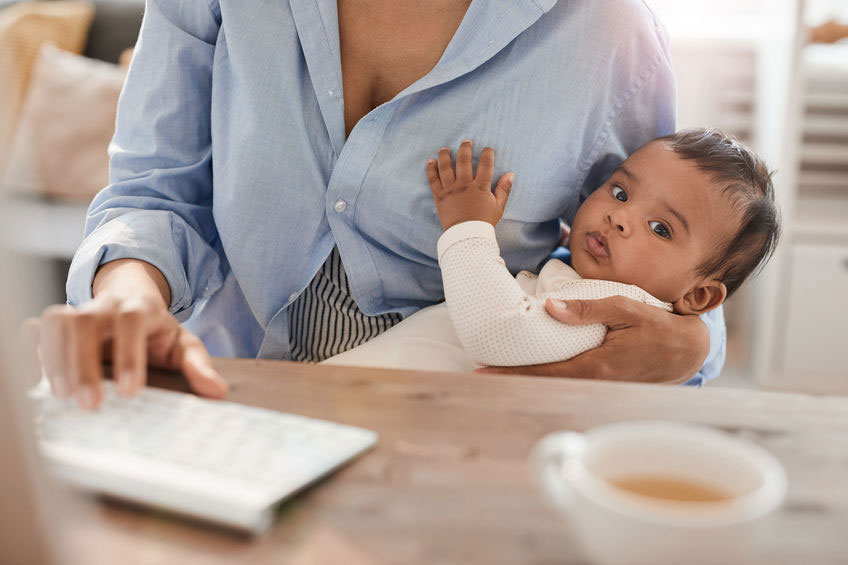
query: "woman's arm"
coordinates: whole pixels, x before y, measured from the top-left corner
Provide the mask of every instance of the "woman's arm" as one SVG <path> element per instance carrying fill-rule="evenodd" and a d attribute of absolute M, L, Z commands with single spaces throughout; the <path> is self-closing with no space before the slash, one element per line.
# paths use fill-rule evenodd
<path fill-rule="evenodd" d="M 216 248 L 218 236 L 212 213 L 211 127 L 212 65 L 220 25 L 217 2 L 149 0 L 131 67 L 119 103 L 115 135 L 110 146 L 110 183 L 91 203 L 86 225 L 86 238 L 75 255 L 67 284 L 69 305 L 52 306 L 30 323 L 33 351 L 39 350 L 43 367 L 57 396 L 75 396 L 83 408 L 94 408 L 101 400 L 102 360 L 111 357 L 119 391 L 131 393 L 145 384 L 147 364 L 182 371 L 195 391 L 212 397 L 226 394 L 226 385 L 215 371 L 201 340 L 180 326 L 173 314 L 186 315 L 197 301 L 215 291 L 221 285 L 220 258 Z"/>
<path fill-rule="evenodd" d="M 617 296 L 599 300 L 546 301 L 546 308 L 553 317 L 565 324 L 603 323 L 608 329 L 604 343 L 569 360 L 539 365 L 516 367 L 486 367 L 485 372 L 560 377 L 674 384 L 685 383 L 698 372 L 710 352 L 710 331 L 700 317 L 693 315 L 682 316 Z"/>
<path fill-rule="evenodd" d="M 170 291 L 169 310 L 175 314 L 190 309 L 197 301 L 215 291 L 221 285 L 220 258 L 215 248 L 218 236 L 212 212 L 212 152 L 211 126 L 212 68 L 220 22 L 214 10 L 216 3 L 205 0 L 189 0 L 177 3 L 160 0 L 148 0 L 138 42 L 118 107 L 115 135 L 110 146 L 110 184 L 96 196 L 90 207 L 85 230 L 86 238 L 74 257 L 67 286 L 69 303 L 79 305 L 91 299 L 94 275 L 101 265 L 120 259 L 136 259 L 153 265 L 167 280 Z"/>

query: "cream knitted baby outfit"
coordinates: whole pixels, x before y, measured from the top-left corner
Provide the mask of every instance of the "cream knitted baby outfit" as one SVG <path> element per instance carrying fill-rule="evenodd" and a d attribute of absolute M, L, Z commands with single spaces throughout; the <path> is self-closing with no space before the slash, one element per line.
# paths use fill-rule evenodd
<path fill-rule="evenodd" d="M 365 344 L 328 360 L 330 364 L 372 366 L 426 370 L 469 370 L 481 365 L 514 366 L 537 364 L 564 360 L 601 345 L 607 329 L 603 324 L 572 326 L 559 322 L 546 313 L 544 305 L 546 299 L 598 299 L 618 295 L 671 311 L 672 306 L 657 299 L 637 286 L 603 280 L 583 279 L 568 265 L 556 259 L 547 261 L 538 276 L 523 270 L 515 278 L 510 274 L 500 256 L 493 225 L 485 222 L 474 221 L 458 224 L 445 231 L 438 243 L 438 253 L 445 293 L 445 302 L 422 310 Z"/>

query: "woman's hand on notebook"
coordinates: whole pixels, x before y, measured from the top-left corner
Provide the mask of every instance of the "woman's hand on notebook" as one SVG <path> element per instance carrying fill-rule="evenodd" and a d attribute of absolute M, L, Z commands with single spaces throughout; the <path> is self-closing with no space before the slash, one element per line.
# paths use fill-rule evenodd
<path fill-rule="evenodd" d="M 495 225 L 501 218 L 507 201 L 514 177 L 513 173 L 504 173 L 493 190 L 492 185 L 494 170 L 494 150 L 489 147 L 483 148 L 475 176 L 472 165 L 472 140 L 464 140 L 457 153 L 455 171 L 452 161 L 449 148 L 444 147 L 439 150 L 438 160 L 432 159 L 428 160 L 426 166 L 428 179 L 442 227 L 446 230 L 456 224 L 467 221 L 485 221 Z"/>

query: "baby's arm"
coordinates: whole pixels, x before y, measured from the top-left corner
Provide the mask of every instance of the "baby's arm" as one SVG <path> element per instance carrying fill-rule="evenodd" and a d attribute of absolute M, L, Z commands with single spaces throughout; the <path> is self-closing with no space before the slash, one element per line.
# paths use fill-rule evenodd
<path fill-rule="evenodd" d="M 569 326 L 558 321 L 546 313 L 544 306 L 545 296 L 535 296 L 527 294 L 509 272 L 500 256 L 493 226 L 485 222 L 473 221 L 458 224 L 445 232 L 439 240 L 439 257 L 448 311 L 456 333 L 464 348 L 475 362 L 482 365 L 509 366 L 529 365 L 565 360 L 603 343 L 606 328 L 600 324 L 585 326 Z M 566 298 L 557 293 L 551 297 Z"/>
<path fill-rule="evenodd" d="M 442 224 L 447 229 L 440 239 L 438 252 L 448 310 L 460 342 L 475 362 L 483 365 L 514 366 L 545 363 L 567 359 L 601 344 L 607 331 L 603 325 L 569 326 L 549 316 L 544 308 L 545 298 L 600 298 L 618 293 L 644 302 L 646 293 L 633 286 L 603 281 L 574 281 L 558 292 L 540 296 L 527 295 L 508 271 L 500 254 L 493 227 L 501 217 L 512 181 L 511 175 L 503 175 L 492 195 L 491 184 L 495 156 L 490 148 L 484 149 L 475 179 L 471 170 L 471 142 L 463 142 L 457 156 L 457 168 L 455 176 L 448 149 L 440 150 L 438 168 L 433 160 L 428 163 L 428 176 Z"/>

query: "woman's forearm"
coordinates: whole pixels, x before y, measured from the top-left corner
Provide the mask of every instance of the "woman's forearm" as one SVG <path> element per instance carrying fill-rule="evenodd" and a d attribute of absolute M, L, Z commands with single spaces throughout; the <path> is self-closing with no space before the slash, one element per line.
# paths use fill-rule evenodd
<path fill-rule="evenodd" d="M 154 266 L 146 262 L 135 259 L 119 259 L 105 264 L 98 268 L 92 284 L 92 292 L 93 296 L 107 293 L 122 297 L 135 296 L 151 296 L 161 299 L 166 307 L 170 304 L 170 289 L 167 281 L 162 273 Z"/>

